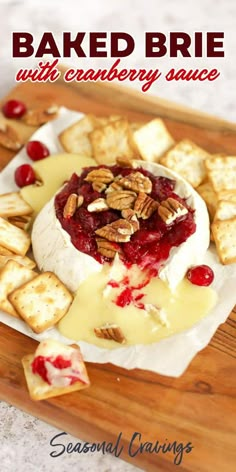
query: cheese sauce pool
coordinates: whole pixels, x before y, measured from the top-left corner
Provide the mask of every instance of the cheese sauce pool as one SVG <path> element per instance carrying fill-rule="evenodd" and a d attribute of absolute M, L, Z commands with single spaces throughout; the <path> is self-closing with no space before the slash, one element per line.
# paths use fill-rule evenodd
<path fill-rule="evenodd" d="M 208 287 L 201 287 L 191 284 L 186 278 L 182 281 L 173 294 L 165 283 L 156 277 L 152 278 L 148 285 L 135 293 L 143 293 L 142 304 L 152 304 L 158 307 L 164 315 L 162 319 L 153 312 L 148 312 L 131 304 L 120 308 L 115 302 L 121 291 L 121 287 L 112 287 L 107 285 L 111 277 L 111 267 L 105 263 L 101 272 L 93 274 L 82 283 L 68 312 L 60 322 L 58 328 L 61 334 L 76 341 L 85 341 L 100 347 L 113 349 L 123 346 L 114 341 L 102 339 L 95 336 L 94 327 L 100 327 L 108 323 L 117 324 L 121 329 L 126 339 L 126 345 L 143 344 L 150 344 L 189 328 L 207 315 L 217 302 L 217 296 L 214 290 Z M 133 266 L 130 276 L 133 280 L 138 278 L 137 267 Z"/>

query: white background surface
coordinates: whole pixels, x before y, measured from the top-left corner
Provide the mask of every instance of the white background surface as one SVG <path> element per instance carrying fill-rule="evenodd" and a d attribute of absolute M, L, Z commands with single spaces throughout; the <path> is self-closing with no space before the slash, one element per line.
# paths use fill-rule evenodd
<path fill-rule="evenodd" d="M 122 59 L 123 66 L 129 68 L 134 67 L 159 68 L 166 73 L 171 67 L 200 68 L 218 68 L 221 72 L 221 77 L 212 83 L 180 82 L 167 83 L 163 80 L 159 81 L 151 88 L 150 93 L 235 121 L 236 104 L 235 95 L 235 75 L 236 63 L 235 59 L 236 39 L 235 27 L 236 5 L 235 0 L 197 0 L 169 0 L 165 2 L 158 0 L 122 0 L 116 1 L 106 0 L 94 1 L 68 0 L 64 1 L 56 0 L 47 1 L 31 0 L 0 0 L 0 47 L 1 69 L 0 92 L 1 98 L 14 84 L 14 76 L 19 67 L 37 64 L 32 60 L 11 60 L 11 31 L 28 31 L 33 33 L 36 39 L 36 45 L 43 31 L 53 31 L 60 42 L 61 31 L 126 31 L 133 35 L 136 41 L 135 52 L 127 59 Z M 59 431 L 1 401 L 0 406 L 0 460 L 2 472 L 74 472 L 78 471 L 121 472 L 131 472 L 138 469 L 115 458 L 98 454 L 65 455 L 53 460 L 49 455 L 51 451 L 50 440 Z M 166 34 L 170 31 L 185 31 L 190 34 L 196 31 L 225 31 L 225 58 L 213 59 L 196 59 L 192 58 L 180 59 L 144 59 L 144 51 L 143 40 L 145 31 L 160 31 Z M 89 68 L 104 67 L 113 63 L 114 59 L 88 59 L 80 60 L 74 57 L 72 61 L 77 67 Z M 68 437 L 68 442 L 78 442 L 75 438 Z M 138 82 L 132 86 L 139 87 Z"/>

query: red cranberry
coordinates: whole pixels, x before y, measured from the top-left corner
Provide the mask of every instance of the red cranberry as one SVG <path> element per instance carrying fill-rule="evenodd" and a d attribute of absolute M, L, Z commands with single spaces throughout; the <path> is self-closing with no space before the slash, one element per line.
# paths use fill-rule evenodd
<path fill-rule="evenodd" d="M 33 161 L 37 161 L 45 158 L 49 156 L 50 153 L 48 148 L 42 142 L 38 141 L 34 140 L 36 141 L 29 141 L 26 146 L 26 150 L 28 155 Z"/>
<path fill-rule="evenodd" d="M 3 113 L 6 118 L 20 118 L 24 115 L 26 111 L 26 107 L 24 103 L 18 100 L 9 100 L 3 105 L 2 109 Z"/>
<path fill-rule="evenodd" d="M 187 279 L 193 284 L 200 286 L 208 286 L 213 282 L 214 278 L 214 273 L 213 271 L 209 266 L 205 265 L 199 265 L 201 266 L 196 266 L 188 270 L 187 275 Z"/>
<path fill-rule="evenodd" d="M 16 184 L 20 187 L 23 187 L 32 184 L 36 181 L 36 178 L 35 173 L 31 165 L 27 164 L 23 164 L 16 169 L 15 174 L 15 180 Z"/>

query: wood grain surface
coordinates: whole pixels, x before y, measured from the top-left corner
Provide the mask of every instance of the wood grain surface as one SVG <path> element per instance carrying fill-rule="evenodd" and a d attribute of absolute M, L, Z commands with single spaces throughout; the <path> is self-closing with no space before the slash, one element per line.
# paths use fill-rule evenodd
<path fill-rule="evenodd" d="M 112 441 L 115 445 L 120 431 L 123 450 L 120 457 L 148 471 L 174 471 L 177 467 L 174 463 L 174 453 L 137 453 L 133 458 L 129 453 L 134 453 L 138 448 L 138 443 L 129 451 L 130 442 L 133 434 L 138 431 L 141 435 L 141 441 L 160 442 L 192 443 L 193 449 L 189 454 L 183 453 L 183 459 L 178 468 L 181 472 L 230 472 L 235 470 L 236 456 L 235 440 L 236 418 L 235 396 L 236 392 L 236 311 L 233 311 L 226 322 L 217 330 L 208 347 L 198 354 L 184 374 L 177 380 L 137 369 L 129 371 L 106 364 L 87 364 L 92 387 L 84 391 L 40 402 L 34 402 L 29 399 L 20 360 L 23 355 L 34 352 L 37 342 L 0 323 L 0 398 L 56 426 L 62 431 L 66 431 L 79 438 L 93 442 Z M 65 85 L 62 79 L 54 84 L 34 84 L 28 83 L 17 86 L 8 96 L 22 99 L 30 106 L 38 104 L 54 102 L 84 112 L 92 112 L 100 115 L 117 113 L 142 122 L 156 116 L 163 117 L 168 128 L 176 140 L 186 137 L 193 140 L 210 152 L 236 154 L 236 125 L 162 100 L 112 85 L 86 83 Z M 1 148 L 0 153 L 0 168 L 4 167 L 12 157 L 12 153 Z M 21 134 L 26 141 L 34 129 L 21 126 Z M 19 130 L 19 123 L 12 123 Z"/>

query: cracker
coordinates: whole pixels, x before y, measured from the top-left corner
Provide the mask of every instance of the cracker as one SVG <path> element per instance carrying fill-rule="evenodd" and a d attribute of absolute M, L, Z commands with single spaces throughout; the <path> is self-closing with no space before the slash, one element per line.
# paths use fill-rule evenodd
<path fill-rule="evenodd" d="M 236 187 L 236 156 L 217 156 L 206 159 L 205 164 L 207 170 L 208 176 L 216 192 L 220 192 L 223 190 L 230 190 L 235 191 Z"/>
<path fill-rule="evenodd" d="M 27 232 L 17 227 L 1 217 L 0 218 L 0 245 L 19 255 L 25 256 L 30 246 L 31 242 L 30 237 Z"/>
<path fill-rule="evenodd" d="M 196 189 L 205 202 L 209 213 L 210 221 L 213 221 L 216 211 L 218 202 L 217 195 L 213 188 L 213 187 L 210 182 L 206 182 L 197 187 Z"/>
<path fill-rule="evenodd" d="M 20 315 L 35 333 L 40 333 L 53 326 L 66 314 L 73 299 L 72 295 L 57 277 L 56 275 L 51 272 L 44 272 L 34 279 L 12 293 L 9 298 L 14 307 Z"/>
<path fill-rule="evenodd" d="M 9 260 L 6 264 L 2 270 L 0 274 L 0 309 L 15 317 L 19 317 L 16 311 L 12 305 L 9 301 L 7 297 L 11 292 L 27 282 L 33 279 L 37 274 L 33 271 L 26 267 L 13 260 Z"/>
<path fill-rule="evenodd" d="M 168 131 L 164 123 L 161 119 L 157 118 L 149 122 L 137 130 L 133 134 L 133 139 L 135 143 L 142 158 L 143 159 L 150 162 L 158 162 L 160 158 L 168 149 L 174 145 L 174 140 Z"/>
<path fill-rule="evenodd" d="M 1 252 L 0 255 L 0 269 L 5 266 L 5 265 L 8 261 L 9 260 L 13 260 L 26 267 L 29 269 L 32 269 L 36 267 L 36 262 L 26 256 L 22 256 L 13 254 L 9 254 L 1 255 Z"/>
<path fill-rule="evenodd" d="M 10 192 L 12 193 L 8 193 L 0 195 L 0 216 L 5 218 L 12 217 L 23 216 L 31 214 L 33 210 L 29 204 L 23 199 L 19 192 Z"/>
<path fill-rule="evenodd" d="M 59 139 L 63 148 L 68 152 L 75 153 L 88 157 L 92 157 L 93 153 L 89 135 L 94 129 L 105 126 L 110 122 L 120 119 L 120 117 L 116 115 L 112 115 L 107 117 L 97 117 L 93 115 L 85 115 L 84 117 L 66 129 L 59 135 Z"/>
<path fill-rule="evenodd" d="M 2 246 L 0 246 L 0 256 L 9 256 L 14 255 L 14 253 L 6 248 L 5 248 Z"/>
<path fill-rule="evenodd" d="M 25 216 L 20 216 L 10 217 L 9 216 L 8 221 L 15 226 L 22 229 L 26 231 L 28 230 L 32 221 L 32 217 L 28 215 L 23 215 Z"/>
<path fill-rule="evenodd" d="M 221 221 L 228 220 L 234 218 L 236 218 L 236 202 L 228 201 L 221 200 L 218 205 L 214 221 L 220 220 Z"/>
<path fill-rule="evenodd" d="M 181 175 L 185 179 L 195 188 L 199 186 L 204 180 L 206 176 L 206 171 L 205 167 L 204 162 L 210 155 L 204 150 L 191 141 L 184 139 L 175 145 L 161 160 L 161 164 L 173 170 Z"/>
<path fill-rule="evenodd" d="M 236 262 L 236 217 L 231 219 L 226 220 L 220 221 L 222 220 L 215 221 L 212 225 L 212 231 L 214 238 L 217 250 L 218 255 L 220 260 L 224 265 L 234 263 Z"/>
<path fill-rule="evenodd" d="M 234 190 L 222 190 L 217 194 L 219 202 L 221 200 L 227 201 L 231 201 L 236 202 L 236 189 Z"/>
<path fill-rule="evenodd" d="M 87 115 L 66 129 L 59 135 L 59 139 L 62 146 L 67 152 L 73 153 L 77 153 L 84 156 L 88 157 L 92 157 L 92 149 L 88 134 L 94 129 L 94 121 L 92 115 Z"/>
<path fill-rule="evenodd" d="M 48 398 L 66 394 L 74 391 L 78 391 L 85 388 L 89 387 L 90 383 L 86 368 L 81 355 L 80 364 L 80 369 L 82 381 L 79 380 L 69 386 L 65 387 L 56 387 L 48 383 L 41 378 L 41 376 L 32 372 L 32 363 L 35 356 L 40 355 L 46 355 L 50 356 L 54 355 L 62 355 L 69 350 L 72 352 L 80 351 L 79 346 L 71 345 L 73 346 L 66 346 L 56 341 L 52 340 L 46 340 L 41 343 L 36 351 L 35 355 L 31 354 L 27 355 L 22 358 L 22 362 L 24 370 L 26 381 L 30 396 L 34 400 L 42 400 Z M 58 352 L 55 354 L 53 350 L 47 349 L 47 353 L 43 354 L 44 350 L 39 348 L 45 343 L 49 344 L 52 343 L 52 347 L 54 347 L 56 343 L 58 347 Z"/>
<path fill-rule="evenodd" d="M 129 124 L 127 120 L 121 119 L 108 124 L 105 126 L 94 130 L 90 135 L 91 142 L 93 150 L 93 156 L 98 163 L 99 164 L 104 164 L 108 165 L 114 163 L 117 157 L 122 157 L 124 156 L 131 160 L 134 156 L 134 151 L 130 143 L 130 133 Z"/>

